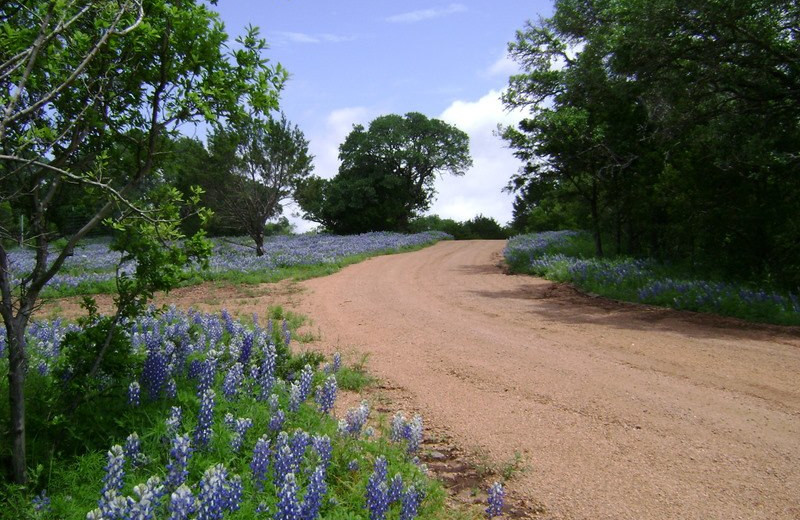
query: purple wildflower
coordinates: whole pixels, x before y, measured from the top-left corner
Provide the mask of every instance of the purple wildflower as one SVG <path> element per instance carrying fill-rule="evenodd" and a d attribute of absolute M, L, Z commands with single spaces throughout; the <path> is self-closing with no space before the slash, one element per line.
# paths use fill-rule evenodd
<path fill-rule="evenodd" d="M 330 412 L 333 408 L 336 399 L 337 391 L 337 384 L 335 376 L 329 376 L 322 385 L 317 388 L 316 395 L 316 400 L 320 412 L 325 414 Z"/>
<path fill-rule="evenodd" d="M 166 468 L 168 473 L 166 483 L 169 489 L 176 489 L 185 482 L 188 475 L 188 462 L 191 456 L 192 451 L 190 439 L 188 435 L 176 436 L 172 441 L 172 447 L 170 451 L 170 460 Z"/>
<path fill-rule="evenodd" d="M 162 351 L 160 344 L 153 341 L 148 341 L 148 352 L 143 366 L 141 378 L 141 384 L 147 389 L 150 400 L 155 400 L 159 398 L 169 375 L 167 359 Z"/>
<path fill-rule="evenodd" d="M 177 406 L 172 406 L 170 412 L 170 414 L 166 421 L 167 432 L 170 437 L 176 435 L 181 428 L 182 418 L 182 411 L 181 407 Z"/>
<path fill-rule="evenodd" d="M 51 500 L 49 496 L 47 496 L 47 490 L 42 490 L 40 494 L 34 497 L 32 500 L 33 507 L 36 512 L 47 513 L 51 511 Z"/>
<path fill-rule="evenodd" d="M 177 396 L 177 384 L 174 378 L 171 378 L 167 383 L 165 389 L 165 393 L 168 399 L 175 399 Z"/>
<path fill-rule="evenodd" d="M 201 399 L 200 408 L 198 415 L 198 419 L 194 434 L 195 445 L 200 448 L 204 448 L 208 445 L 210 438 L 213 433 L 213 414 L 216 394 L 212 389 L 208 389 L 203 394 Z"/>
<path fill-rule="evenodd" d="M 339 422 L 339 432 L 343 435 L 349 435 L 353 437 L 358 437 L 367 421 L 369 414 L 369 406 L 366 401 L 362 401 L 361 405 L 358 407 L 350 409 L 346 412 L 345 418 Z"/>
<path fill-rule="evenodd" d="M 263 487 L 269 465 L 271 452 L 269 439 L 265 434 L 257 440 L 257 441 L 253 451 L 253 457 L 250 465 L 253 475 L 253 480 L 257 489 L 261 490 Z"/>
<path fill-rule="evenodd" d="M 170 515 L 168 520 L 188 520 L 189 516 L 196 511 L 196 500 L 189 487 L 182 483 L 171 495 L 170 502 L 168 508 Z"/>
<path fill-rule="evenodd" d="M 318 515 L 322 502 L 322 500 L 327 491 L 327 485 L 325 481 L 326 471 L 322 465 L 318 465 L 310 479 L 301 509 L 301 518 L 304 520 L 315 520 Z"/>
<path fill-rule="evenodd" d="M 402 500 L 400 520 L 412 520 L 417 516 L 418 508 L 422 500 L 422 496 L 420 492 L 418 492 L 414 486 L 409 486 L 402 496 Z"/>
<path fill-rule="evenodd" d="M 387 497 L 390 504 L 394 503 L 400 500 L 402 496 L 403 488 L 403 481 L 402 477 L 400 473 L 396 473 L 395 475 L 389 483 Z"/>
<path fill-rule="evenodd" d="M 375 462 L 373 472 L 368 481 L 366 491 L 366 506 L 369 510 L 370 520 L 382 520 L 384 519 L 389 506 L 388 488 L 386 483 L 387 469 L 387 463 L 385 457 L 379 456 Z"/>
<path fill-rule="evenodd" d="M 331 461 L 332 451 L 331 439 L 326 435 L 321 436 L 313 436 L 311 441 L 313 450 L 314 450 L 318 457 L 320 466 L 321 466 L 327 469 Z"/>
<path fill-rule="evenodd" d="M 144 484 L 140 484 L 134 487 L 133 491 L 137 499 L 127 497 L 127 509 L 125 519 L 136 520 L 154 520 L 156 512 L 160 505 L 160 501 L 164 494 L 164 488 L 158 476 L 153 476 Z"/>
<path fill-rule="evenodd" d="M 286 475 L 292 472 L 294 468 L 294 454 L 289 444 L 289 438 L 287 433 L 282 431 L 278 435 L 276 443 L 274 457 L 275 457 L 274 466 L 275 482 L 282 482 Z"/>
<path fill-rule="evenodd" d="M 270 419 L 269 426 L 270 431 L 280 431 L 282 427 L 285 420 L 285 415 L 282 410 L 278 409 L 272 415 Z"/>
<path fill-rule="evenodd" d="M 230 443 L 233 453 L 238 453 L 240 449 L 247 431 L 253 426 L 253 421 L 249 418 L 237 418 L 233 427 L 233 434 Z"/>
<path fill-rule="evenodd" d="M 311 442 L 309 434 L 301 429 L 296 429 L 289 440 L 289 445 L 292 451 L 294 472 L 298 470 L 303 460 L 306 448 L 308 447 Z"/>
<path fill-rule="evenodd" d="M 490 519 L 496 516 L 500 516 L 501 515 L 504 502 L 504 489 L 501 483 L 495 482 L 490 488 L 488 492 L 488 506 L 486 510 L 487 516 Z"/>
<path fill-rule="evenodd" d="M 301 507 L 298 501 L 298 490 L 294 474 L 289 472 L 284 478 L 278 492 L 278 500 L 277 509 L 274 520 L 301 520 Z"/>
<path fill-rule="evenodd" d="M 299 383 L 295 381 L 291 384 L 288 408 L 288 412 L 296 413 L 299 409 L 300 405 L 303 400 L 302 398 L 301 387 Z"/>
<path fill-rule="evenodd" d="M 140 403 L 140 386 L 138 382 L 133 382 L 129 384 L 128 393 L 128 404 L 137 407 Z"/>
<path fill-rule="evenodd" d="M 217 464 L 207 469 L 201 479 L 198 500 L 197 520 L 220 520 L 223 516 L 225 511 L 235 511 L 240 507 L 241 497 L 241 480 L 236 476 L 229 480 L 227 471 L 223 464 Z"/>
<path fill-rule="evenodd" d="M 300 400 L 305 401 L 308 397 L 310 395 L 313 376 L 313 371 L 312 367 L 308 364 L 306 364 L 301 372 L 299 379 Z"/>
<path fill-rule="evenodd" d="M 225 377 L 223 384 L 223 395 L 230 400 L 234 399 L 238 393 L 242 382 L 244 378 L 243 364 L 236 362 L 229 370 Z"/>

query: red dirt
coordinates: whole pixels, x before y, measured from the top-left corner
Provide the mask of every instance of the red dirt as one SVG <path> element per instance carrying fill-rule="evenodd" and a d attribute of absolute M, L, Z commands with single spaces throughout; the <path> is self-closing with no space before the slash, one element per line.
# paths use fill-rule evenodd
<path fill-rule="evenodd" d="M 330 352 L 369 353 L 369 368 L 407 407 L 424 413 L 427 431 L 468 453 L 481 453 L 498 468 L 521 453 L 526 470 L 515 472 L 506 486 L 514 500 L 542 519 L 800 519 L 800 329 L 749 324 L 736 320 L 615 302 L 582 294 L 570 287 L 527 276 L 507 275 L 500 266 L 501 241 L 444 242 L 417 252 L 373 258 L 330 276 L 305 282 L 235 288 L 207 285 L 174 291 L 164 301 L 210 309 L 226 307 L 237 315 L 264 314 L 267 306 L 278 303 L 310 316 L 314 323 L 307 329 L 319 338 L 312 347 Z M 60 302 L 60 312 L 73 314 L 72 302 Z"/>
<path fill-rule="evenodd" d="M 544 506 L 545 518 L 715 519 L 800 518 L 800 330 L 748 324 L 735 320 L 614 302 L 583 295 L 566 286 L 531 277 L 505 275 L 499 265 L 503 241 L 445 242 L 418 252 L 374 258 L 327 277 L 307 281 L 297 307 L 312 318 L 326 350 L 341 349 L 369 353 L 369 369 L 387 383 L 404 389 L 429 422 L 446 427 L 457 445 L 486 453 L 499 465 L 521 452 L 528 469 L 515 474 L 508 485 L 512 493 Z"/>

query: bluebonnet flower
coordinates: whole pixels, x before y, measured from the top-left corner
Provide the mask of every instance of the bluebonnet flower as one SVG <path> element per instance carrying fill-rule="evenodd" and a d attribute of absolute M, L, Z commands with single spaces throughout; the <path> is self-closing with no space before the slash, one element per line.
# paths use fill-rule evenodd
<path fill-rule="evenodd" d="M 326 379 L 324 383 L 317 388 L 316 395 L 316 401 L 321 413 L 328 413 L 332 410 L 335 403 L 337 392 L 337 384 L 335 376 L 331 376 Z"/>
<path fill-rule="evenodd" d="M 310 479 L 303 502 L 301 510 L 301 518 L 304 520 L 315 520 L 319 512 L 322 502 L 324 496 L 327 492 L 327 485 L 325 481 L 326 472 L 322 465 L 318 465 Z"/>
<path fill-rule="evenodd" d="M 233 427 L 233 434 L 230 443 L 233 452 L 238 453 L 240 449 L 247 431 L 253 426 L 253 421 L 249 418 L 237 418 Z"/>
<path fill-rule="evenodd" d="M 308 397 L 310 395 L 313 376 L 313 371 L 312 367 L 308 364 L 306 364 L 301 372 L 299 379 L 300 400 L 305 401 Z"/>
<path fill-rule="evenodd" d="M 224 324 L 224 330 L 230 334 L 233 334 L 235 331 L 235 324 L 233 319 L 229 313 L 226 309 L 222 309 L 220 313 Z"/>
<path fill-rule="evenodd" d="M 403 489 L 403 481 L 402 477 L 400 473 L 396 473 L 389 483 L 387 497 L 390 504 L 394 503 L 400 500 L 402 495 Z"/>
<path fill-rule="evenodd" d="M 189 364 L 188 374 L 187 374 L 190 379 L 198 379 L 203 369 L 204 361 L 197 359 L 193 359 Z"/>
<path fill-rule="evenodd" d="M 415 453 L 419 449 L 423 436 L 423 421 L 421 415 L 415 415 L 414 419 L 409 423 L 406 432 L 406 437 L 408 441 L 408 453 Z"/>
<path fill-rule="evenodd" d="M 223 464 L 216 464 L 205 471 L 199 486 L 197 520 L 220 520 L 226 511 L 235 511 L 240 507 L 241 497 L 241 481 L 237 476 L 229 480 L 227 471 Z"/>
<path fill-rule="evenodd" d="M 488 492 L 488 506 L 486 510 L 487 517 L 490 518 L 501 515 L 504 502 L 504 490 L 502 484 L 495 482 L 490 488 Z"/>
<path fill-rule="evenodd" d="M 177 396 L 177 384 L 174 378 L 171 378 L 167 383 L 165 389 L 165 393 L 168 399 L 175 399 Z"/>
<path fill-rule="evenodd" d="M 226 504 L 226 510 L 233 512 L 240 509 L 243 496 L 243 486 L 241 478 L 239 475 L 235 475 L 229 479 L 229 486 L 227 491 Z"/>
<path fill-rule="evenodd" d="M 234 416 L 231 412 L 227 412 L 224 416 L 223 420 L 223 424 L 228 428 L 232 430 L 234 428 L 236 420 Z"/>
<path fill-rule="evenodd" d="M 298 490 L 294 474 L 289 472 L 283 479 L 278 491 L 278 500 L 277 509 L 274 520 L 301 520 L 301 507 L 298 501 Z"/>
<path fill-rule="evenodd" d="M 285 419 L 285 415 L 282 410 L 278 409 L 271 415 L 270 421 L 268 426 L 271 431 L 280 431 L 284 423 Z"/>
<path fill-rule="evenodd" d="M 139 455 L 141 450 L 141 444 L 140 439 L 137 433 L 134 432 L 126 438 L 126 442 L 124 448 L 124 454 L 128 459 L 132 459 Z"/>
<path fill-rule="evenodd" d="M 333 364 L 332 369 L 334 373 L 336 373 L 340 370 L 341 366 L 341 357 L 340 353 L 336 352 L 333 356 Z"/>
<path fill-rule="evenodd" d="M 242 344 L 239 356 L 238 361 L 241 365 L 246 366 L 250 360 L 251 355 L 255 337 L 257 331 L 252 332 L 246 332 L 242 339 Z M 255 313 L 253 316 L 254 322 L 254 326 L 257 327 L 257 316 Z"/>
<path fill-rule="evenodd" d="M 149 342 L 147 356 L 144 363 L 141 378 L 141 384 L 147 389 L 150 400 L 155 400 L 160 397 L 162 390 L 166 383 L 169 373 L 167 366 L 167 360 L 162 351 L 160 345 L 154 342 Z"/>
<path fill-rule="evenodd" d="M 181 428 L 182 420 L 182 411 L 181 407 L 177 406 L 172 406 L 171 408 L 169 417 L 166 420 L 167 431 L 168 435 L 173 436 L 177 434 Z"/>
<path fill-rule="evenodd" d="M 285 345 L 288 351 L 290 346 L 291 336 L 291 332 L 289 328 L 287 320 L 284 318 L 282 322 L 282 331 Z"/>
<path fill-rule="evenodd" d="M 196 500 L 190 488 L 183 483 L 171 494 L 170 501 L 168 506 L 169 520 L 188 520 L 190 516 L 196 511 Z"/>
<path fill-rule="evenodd" d="M 321 466 L 327 469 L 330 463 L 332 454 L 332 447 L 331 440 L 327 435 L 317 436 L 319 435 L 313 436 L 311 441 L 313 450 L 314 450 L 318 457 L 320 466 Z"/>
<path fill-rule="evenodd" d="M 139 406 L 140 402 L 140 386 L 138 382 L 133 382 L 129 384 L 128 393 L 128 404 L 135 406 Z"/>
<path fill-rule="evenodd" d="M 369 406 L 366 401 L 362 401 L 361 405 L 358 407 L 350 409 L 346 412 L 345 419 L 339 421 L 339 430 L 340 434 L 355 437 L 359 436 L 369 416 Z"/>
<path fill-rule="evenodd" d="M 256 514 L 262 514 L 268 512 L 269 508 L 266 502 L 262 501 L 261 500 L 255 510 Z"/>
<path fill-rule="evenodd" d="M 360 466 L 358 460 L 356 459 L 352 459 L 348 464 L 348 470 L 352 472 L 358 471 Z"/>
<path fill-rule="evenodd" d="M 103 478 L 103 486 L 101 494 L 111 491 L 117 493 L 122 489 L 124 476 L 125 457 L 123 448 L 119 445 L 114 445 L 107 453 L 108 462 L 105 468 L 106 473 Z"/>
<path fill-rule="evenodd" d="M 420 492 L 418 492 L 414 486 L 409 486 L 402 496 L 402 500 L 400 520 L 412 520 L 417 516 L 418 508 L 422 500 L 422 496 Z"/>
<path fill-rule="evenodd" d="M 133 491 L 137 499 L 127 497 L 127 508 L 125 520 L 155 520 L 155 514 L 159 507 L 161 499 L 164 493 L 164 488 L 158 476 L 153 476 L 144 484 L 140 484 L 134 487 Z"/>
<path fill-rule="evenodd" d="M 176 436 L 172 441 L 172 447 L 170 451 L 170 460 L 166 468 L 168 473 L 166 483 L 169 489 L 176 489 L 185 482 L 188 475 L 188 462 L 191 456 L 192 451 L 190 439 L 188 435 Z"/>
<path fill-rule="evenodd" d="M 291 384 L 290 391 L 288 409 L 289 412 L 295 413 L 298 411 L 301 404 L 303 400 L 302 398 L 301 387 L 298 382 L 294 382 Z"/>
<path fill-rule="evenodd" d="M 217 363 L 217 357 L 218 353 L 214 350 L 210 350 L 207 357 L 201 366 L 201 369 L 198 377 L 197 394 L 200 398 L 205 391 L 209 389 L 213 386 L 216 373 Z"/>
<path fill-rule="evenodd" d="M 49 496 L 47 496 L 47 490 L 42 490 L 39 495 L 35 496 L 32 500 L 33 507 L 36 512 L 47 513 L 51 511 L 51 500 Z"/>
<path fill-rule="evenodd" d="M 294 467 L 294 455 L 289 444 L 289 438 L 287 433 L 282 431 L 278 435 L 275 448 L 274 457 L 274 468 L 275 482 L 282 482 L 286 475 L 292 472 Z"/>
<path fill-rule="evenodd" d="M 250 466 L 253 476 L 252 478 L 257 489 L 262 490 L 266 475 L 269 465 L 271 452 L 269 439 L 266 435 L 262 435 L 257 441 L 253 451 L 253 457 Z"/>
<path fill-rule="evenodd" d="M 311 442 L 309 434 L 301 429 L 296 429 L 289 440 L 289 445 L 292 451 L 293 461 L 293 471 L 297 471 L 304 457 L 305 451 Z"/>
<path fill-rule="evenodd" d="M 277 356 L 275 347 L 272 343 L 265 340 L 262 351 L 263 357 L 260 374 L 259 375 L 259 383 L 261 387 L 260 399 L 265 400 L 269 398 L 275 383 L 275 376 L 276 360 Z"/>
<path fill-rule="evenodd" d="M 370 520 L 382 520 L 384 519 L 389 506 L 388 487 L 385 481 L 387 474 L 387 463 L 385 457 L 379 456 L 375 462 L 373 472 L 368 481 L 366 489 L 366 506 L 369 510 Z"/>
<path fill-rule="evenodd" d="M 194 434 L 195 445 L 200 448 L 206 448 L 213 432 L 213 414 L 215 403 L 215 393 L 212 389 L 208 389 L 203 394 L 201 400 L 197 423 Z"/>

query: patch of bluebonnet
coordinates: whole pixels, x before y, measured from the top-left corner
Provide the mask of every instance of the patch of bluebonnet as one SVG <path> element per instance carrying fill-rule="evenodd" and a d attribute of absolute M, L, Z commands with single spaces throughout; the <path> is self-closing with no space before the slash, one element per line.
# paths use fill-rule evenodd
<path fill-rule="evenodd" d="M 147 355 L 145 359 L 140 380 L 140 384 L 147 389 L 150 400 L 154 401 L 161 397 L 161 393 L 169 377 L 168 362 L 167 358 L 162 350 L 160 337 L 148 336 L 146 340 Z"/>
<path fill-rule="evenodd" d="M 311 439 L 308 433 L 300 429 L 296 429 L 289 439 L 289 445 L 292 451 L 293 463 L 293 472 L 297 472 L 304 458 L 306 449 L 311 443 Z"/>
<path fill-rule="evenodd" d="M 136 485 L 133 490 L 135 497 L 127 497 L 127 510 L 124 518 L 134 520 L 155 520 L 157 512 L 159 508 L 161 500 L 165 492 L 164 486 L 157 475 L 149 478 L 146 483 Z"/>
<path fill-rule="evenodd" d="M 307 363 L 302 370 L 299 379 L 300 400 L 305 401 L 309 397 L 311 390 L 313 375 L 313 368 Z"/>
<path fill-rule="evenodd" d="M 166 385 L 165 390 L 165 394 L 167 398 L 171 399 L 175 399 L 177 396 L 177 384 L 174 378 L 170 378 Z"/>
<path fill-rule="evenodd" d="M 278 409 L 272 413 L 268 426 L 271 431 L 276 432 L 281 430 L 285 421 L 285 413 L 280 409 Z"/>
<path fill-rule="evenodd" d="M 301 390 L 301 386 L 299 382 L 296 381 L 291 384 L 290 391 L 288 409 L 289 412 L 294 413 L 298 412 L 300 406 L 303 401 Z"/>

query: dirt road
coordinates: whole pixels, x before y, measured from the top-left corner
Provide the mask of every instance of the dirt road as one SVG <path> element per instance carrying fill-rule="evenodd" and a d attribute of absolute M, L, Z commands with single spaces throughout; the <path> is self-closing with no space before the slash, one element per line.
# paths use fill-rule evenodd
<path fill-rule="evenodd" d="M 445 242 L 418 252 L 374 258 L 330 276 L 302 283 L 308 290 L 299 296 L 299 308 L 313 318 L 327 348 L 370 353 L 369 368 L 381 378 L 406 390 L 429 421 L 446 426 L 460 445 L 481 450 L 498 462 L 510 460 L 516 451 L 522 454 L 528 470 L 516 473 L 509 484 L 512 492 L 545 505 L 545 517 L 593 519 L 800 519 L 800 333 L 796 330 L 744 325 L 732 320 L 608 302 L 536 278 L 505 275 L 498 266 L 502 241 Z"/>

